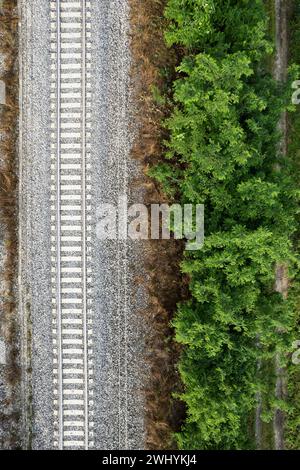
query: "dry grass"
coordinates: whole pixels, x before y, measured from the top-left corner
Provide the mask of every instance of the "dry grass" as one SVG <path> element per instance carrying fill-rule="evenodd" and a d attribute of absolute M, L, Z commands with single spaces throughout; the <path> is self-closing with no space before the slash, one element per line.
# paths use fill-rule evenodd
<path fill-rule="evenodd" d="M 0 220 L 4 237 L 4 254 L 1 275 L 1 314 L 0 319 L 1 335 L 5 341 L 7 349 L 7 364 L 5 368 L 5 377 L 8 391 L 5 399 L 4 410 L 0 417 L 4 433 L 1 448 L 12 448 L 17 446 L 17 433 L 19 417 L 17 406 L 18 385 L 20 378 L 18 338 L 19 332 L 16 312 L 15 289 L 17 254 L 17 211 L 16 202 L 17 180 L 17 150 L 18 88 L 17 52 L 18 36 L 17 32 L 18 20 L 16 15 L 17 5 L 17 0 L 3 0 L 0 15 L 0 53 L 4 58 L 3 71 L 0 79 L 5 83 L 6 91 L 6 104 L 0 106 Z"/>
<path fill-rule="evenodd" d="M 148 338 L 147 350 L 150 372 L 150 377 L 146 387 L 146 432 L 147 436 L 146 447 L 154 450 L 174 448 L 173 432 L 177 431 L 184 416 L 182 405 L 172 398 L 172 393 L 180 390 L 180 380 L 175 366 L 178 361 L 179 347 L 173 340 L 173 331 L 170 325 L 177 303 L 184 296 L 184 288 L 179 266 L 179 262 L 182 257 L 182 243 L 167 241 L 151 241 L 146 249 L 145 262 L 148 278 L 149 306 L 144 315 L 152 333 Z M 172 82 L 172 75 L 177 59 L 174 52 L 166 48 L 163 35 L 165 24 L 163 12 L 167 0 L 130 0 L 131 12 L 131 48 L 133 57 L 132 82 L 135 93 L 137 136 L 132 153 L 134 158 L 140 162 L 144 170 L 144 176 L 136 181 L 135 185 L 143 191 L 145 204 L 168 202 L 160 187 L 146 175 L 148 168 L 162 159 L 164 151 L 162 143 L 167 136 L 162 126 L 163 121 L 170 111 L 167 100 L 155 100 L 153 89 L 163 90 L 166 97 L 170 92 L 169 87 Z"/>

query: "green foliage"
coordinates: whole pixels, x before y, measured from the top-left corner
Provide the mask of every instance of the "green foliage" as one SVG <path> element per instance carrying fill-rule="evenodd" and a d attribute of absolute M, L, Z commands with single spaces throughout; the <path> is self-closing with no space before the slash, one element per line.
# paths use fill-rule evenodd
<path fill-rule="evenodd" d="M 262 0 L 169 0 L 165 16 L 171 21 L 165 37 L 169 46 L 184 46 L 186 54 L 178 68 L 178 78 L 174 84 L 174 106 L 172 114 L 165 124 L 170 136 L 164 163 L 150 171 L 170 194 L 179 195 L 181 203 L 205 204 L 205 245 L 203 251 L 187 252 L 181 268 L 190 280 L 191 300 L 180 305 L 174 321 L 177 342 L 186 345 L 178 368 L 186 389 L 180 398 L 187 404 L 187 419 L 184 427 L 177 437 L 179 447 L 186 449 L 236 449 L 250 447 L 247 430 L 250 412 L 255 408 L 257 392 L 265 393 L 263 381 L 257 377 L 257 361 L 272 358 L 289 347 L 294 323 L 293 301 L 284 299 L 274 292 L 274 268 L 276 263 L 288 263 L 290 276 L 297 272 L 298 264 L 291 241 L 296 229 L 295 217 L 300 193 L 295 185 L 290 159 L 282 156 L 278 150 L 280 136 L 277 123 L 290 98 L 286 90 L 276 83 L 262 65 L 273 49 L 267 38 L 267 17 Z M 274 408 L 274 397 L 263 396 L 270 409 Z"/>

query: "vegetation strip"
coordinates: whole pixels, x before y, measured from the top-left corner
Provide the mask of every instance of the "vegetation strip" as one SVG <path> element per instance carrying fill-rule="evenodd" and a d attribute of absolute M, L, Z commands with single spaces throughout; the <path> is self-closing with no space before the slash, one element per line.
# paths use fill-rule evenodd
<path fill-rule="evenodd" d="M 290 67 L 289 84 L 276 83 L 267 67 L 275 47 L 268 36 L 268 16 L 263 1 L 190 1 L 168 0 L 165 12 L 169 24 L 166 34 L 166 43 L 184 55 L 177 68 L 178 78 L 174 79 L 172 115 L 166 120 L 166 128 L 169 133 L 164 161 L 152 168 L 150 172 L 162 185 L 166 194 L 184 203 L 205 204 L 205 245 L 202 251 L 185 253 L 182 269 L 189 282 L 190 299 L 180 304 L 173 323 L 176 331 L 176 340 L 185 347 L 178 367 L 185 389 L 181 397 L 187 408 L 186 422 L 176 439 L 181 449 L 238 449 L 255 447 L 253 418 L 258 393 L 264 404 L 261 419 L 265 422 L 272 421 L 276 408 L 289 412 L 289 403 L 275 398 L 271 367 L 266 378 L 264 365 L 257 375 L 257 363 L 270 364 L 276 356 L 282 358 L 282 368 L 289 362 L 296 327 L 294 278 L 298 275 L 299 265 L 293 243 L 296 234 L 299 193 L 297 182 L 298 170 L 291 155 L 285 156 L 278 151 L 280 139 L 278 123 L 284 110 L 295 110 L 291 104 L 290 81 L 297 78 L 298 67 Z M 283 264 L 287 265 L 291 288 L 287 299 L 274 291 L 274 267 Z"/>

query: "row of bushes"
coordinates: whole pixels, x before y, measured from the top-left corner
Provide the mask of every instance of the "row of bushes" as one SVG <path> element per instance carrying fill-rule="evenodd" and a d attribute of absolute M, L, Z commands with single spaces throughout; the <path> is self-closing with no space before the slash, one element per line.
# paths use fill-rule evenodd
<path fill-rule="evenodd" d="M 205 247 L 199 251 L 186 253 L 181 267 L 189 281 L 191 298 L 179 306 L 174 322 L 177 341 L 185 346 L 178 368 L 186 390 L 181 396 L 187 407 L 186 423 L 177 437 L 179 447 L 185 449 L 236 449 L 253 447 L 250 430 L 258 392 L 267 404 L 263 420 L 270 421 L 276 408 L 286 409 L 287 405 L 266 393 L 267 388 L 264 378 L 257 374 L 257 362 L 272 359 L 278 353 L 288 361 L 292 346 L 295 322 L 293 295 L 286 299 L 274 291 L 274 273 L 276 263 L 287 263 L 290 280 L 297 273 L 299 266 L 292 242 L 296 230 L 299 194 L 296 182 L 297 170 L 291 159 L 279 153 L 280 133 L 278 129 L 279 118 L 284 109 L 290 109 L 290 86 L 276 83 L 265 66 L 274 49 L 268 35 L 267 17 L 263 0 L 168 0 L 165 14 L 170 24 L 165 38 L 169 47 L 175 47 L 184 58 L 178 66 L 173 92 L 173 112 L 165 124 L 170 136 L 164 161 L 151 169 L 151 175 L 161 182 L 165 191 L 181 203 L 205 204 Z M 297 67 L 290 67 L 290 80 L 296 79 Z"/>

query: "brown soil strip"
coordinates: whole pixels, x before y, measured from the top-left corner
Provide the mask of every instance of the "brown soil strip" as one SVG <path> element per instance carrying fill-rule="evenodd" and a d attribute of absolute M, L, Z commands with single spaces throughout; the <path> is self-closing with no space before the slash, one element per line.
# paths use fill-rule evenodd
<path fill-rule="evenodd" d="M 4 238 L 4 247 L 3 262 L 1 268 L 1 300 L 0 333 L 6 344 L 6 364 L 3 369 L 6 388 L 5 398 L 0 402 L 0 425 L 2 429 L 0 445 L 1 449 L 10 449 L 18 447 L 19 439 L 19 384 L 20 378 L 19 355 L 19 333 L 15 294 L 17 255 L 17 208 L 16 204 L 17 172 L 17 135 L 18 113 L 18 82 L 17 53 L 18 35 L 17 0 L 3 0 L 0 11 L 0 54 L 4 58 L 3 71 L 0 78 L 5 84 L 6 92 L 6 104 L 0 106 L 1 135 L 0 144 L 0 221 Z"/>
<path fill-rule="evenodd" d="M 159 449 L 174 448 L 175 444 L 172 438 L 172 433 L 178 430 L 184 416 L 184 410 L 181 404 L 172 399 L 172 393 L 180 390 L 181 385 L 176 365 L 180 351 L 178 346 L 173 341 L 173 331 L 170 325 L 177 303 L 185 294 L 179 264 L 182 257 L 183 245 L 177 241 L 150 241 L 145 244 L 144 259 L 149 299 L 149 306 L 143 313 L 148 326 L 147 356 L 150 372 L 146 388 L 145 404 L 146 410 L 146 448 L 155 450 Z M 167 87 L 173 82 L 170 74 L 174 73 L 177 59 L 174 52 L 166 47 L 163 35 L 165 24 L 163 14 L 166 1 L 130 0 L 131 12 L 131 45 L 133 58 L 132 81 L 136 111 L 135 118 L 137 134 L 132 154 L 143 169 L 144 176 L 133 183 L 139 192 L 143 193 L 144 205 L 159 204 L 168 201 L 158 185 L 146 175 L 148 168 L 161 160 L 164 153 L 162 142 L 167 137 L 161 124 L 170 111 L 166 102 L 159 102 L 153 98 L 153 89 L 164 90 L 167 96 L 170 91 Z"/>

